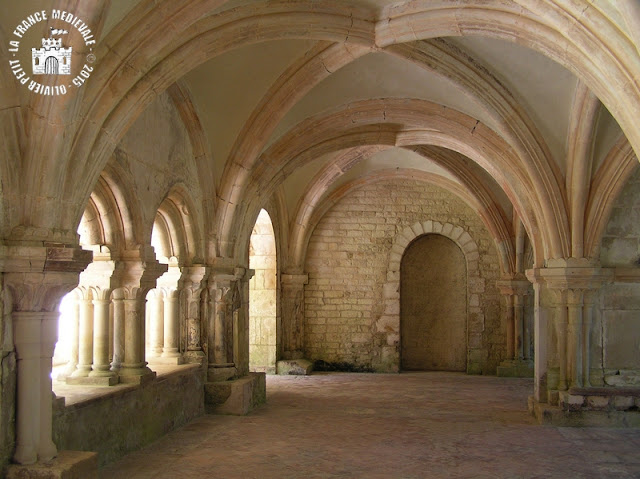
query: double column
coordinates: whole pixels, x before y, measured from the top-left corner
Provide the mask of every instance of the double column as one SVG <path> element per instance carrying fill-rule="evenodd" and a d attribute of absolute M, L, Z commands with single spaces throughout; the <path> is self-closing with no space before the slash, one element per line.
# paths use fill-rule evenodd
<path fill-rule="evenodd" d="M 243 268 L 215 267 L 210 275 L 208 282 L 209 297 L 207 330 L 208 368 L 207 380 L 211 382 L 222 381 L 248 373 L 248 281 L 251 275 Z"/>
<path fill-rule="evenodd" d="M 185 358 L 191 362 L 200 362 L 204 360 L 205 354 L 202 347 L 202 313 L 203 308 L 201 308 L 202 294 L 206 286 L 206 279 L 209 273 L 208 267 L 198 265 L 183 268 L 183 286 L 184 292 L 183 316 L 186 317 L 186 347 Z"/>
<path fill-rule="evenodd" d="M 52 409 L 53 397 L 51 380 L 52 358 L 57 336 L 58 306 L 63 296 L 77 285 L 79 274 L 91 260 L 91 253 L 76 247 L 44 247 L 23 246 L 6 248 L 4 282 L 11 295 L 13 330 L 17 361 L 16 444 L 14 459 L 18 464 L 30 464 L 51 459 L 57 455 L 57 449 L 52 440 Z"/>
<path fill-rule="evenodd" d="M 111 371 L 109 362 L 111 349 L 110 318 L 109 310 L 111 289 L 104 290 L 97 288 L 82 291 L 79 287 L 75 292 L 79 298 L 75 300 L 76 304 L 74 311 L 78 315 L 71 318 L 72 329 L 71 364 L 76 364 L 75 369 L 66 379 L 67 384 L 85 384 L 112 385 L 117 383 L 117 378 L 115 372 Z"/>
<path fill-rule="evenodd" d="M 507 330 L 507 357 L 509 360 L 522 361 L 530 361 L 532 357 L 531 344 L 531 325 L 529 324 L 525 315 L 525 299 L 530 291 L 531 284 L 525 277 L 498 281 L 497 284 L 505 300 L 505 307 Z"/>
<path fill-rule="evenodd" d="M 114 291 L 112 297 L 114 313 L 114 349 L 112 369 L 118 372 L 121 382 L 130 383 L 141 383 L 156 376 L 147 366 L 145 351 L 145 302 L 148 291 L 155 286 L 157 278 L 161 276 L 168 266 L 158 263 L 151 247 L 142 247 L 138 250 L 125 251 L 122 260 L 118 263 L 119 267 L 115 274 L 117 287 Z"/>

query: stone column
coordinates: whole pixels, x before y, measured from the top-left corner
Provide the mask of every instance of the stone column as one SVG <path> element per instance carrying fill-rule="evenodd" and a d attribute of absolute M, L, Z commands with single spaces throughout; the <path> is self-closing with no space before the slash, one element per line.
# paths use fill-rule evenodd
<path fill-rule="evenodd" d="M 111 370 L 117 372 L 120 370 L 124 357 L 125 327 L 124 294 L 123 290 L 115 290 L 112 296 L 113 310 L 113 357 L 111 365 Z"/>
<path fill-rule="evenodd" d="M 208 381 L 212 382 L 229 379 L 235 376 L 237 372 L 233 363 L 232 346 L 233 336 L 232 323 L 233 319 L 232 308 L 233 291 L 232 286 L 234 275 L 215 273 L 209 284 L 209 294 L 210 300 L 208 328 Z"/>
<path fill-rule="evenodd" d="M 82 298 L 78 300 L 79 306 L 79 348 L 78 363 L 75 372 L 72 373 L 71 378 L 81 378 L 88 377 L 93 361 L 93 306 L 92 299 L 88 296 L 89 292 L 85 291 Z M 67 382 L 73 383 L 72 380 Z"/>
<path fill-rule="evenodd" d="M 498 376 L 517 377 L 533 377 L 533 364 L 530 357 L 530 350 L 529 346 L 530 336 L 529 328 L 525 321 L 524 306 L 524 298 L 529 293 L 530 282 L 522 277 L 522 275 L 518 275 L 514 278 L 501 280 L 496 283 L 505 298 L 505 318 L 507 326 L 507 359 L 501 363 L 497 370 Z"/>
<path fill-rule="evenodd" d="M 590 358 L 591 360 L 590 348 L 591 344 L 590 340 L 591 336 L 591 331 L 593 320 L 593 310 L 597 289 L 593 289 L 585 292 L 583 299 L 584 303 L 583 310 L 583 329 L 582 333 L 583 341 L 583 351 L 582 358 L 583 364 L 582 368 L 583 374 L 583 387 L 591 387 L 591 380 L 590 376 L 591 368 Z"/>
<path fill-rule="evenodd" d="M 186 347 L 185 360 L 192 362 L 202 362 L 205 355 L 202 348 L 202 324 L 201 295 L 204 288 L 204 282 L 209 272 L 207 267 L 195 265 L 183 268 L 183 287 L 184 295 L 183 314 L 186 319 L 185 330 L 186 328 Z"/>
<path fill-rule="evenodd" d="M 547 260 L 547 268 L 532 270 L 528 273 L 547 289 L 552 294 L 553 300 L 554 322 L 557 340 L 554 346 L 558 364 L 550 364 L 558 369 L 557 383 L 550 381 L 548 385 L 552 404 L 556 402 L 558 394 L 552 391 L 567 391 L 571 389 L 579 389 L 589 385 L 589 368 L 590 346 L 589 339 L 592 316 L 592 292 L 596 291 L 601 285 L 612 280 L 612 271 L 602 269 L 586 259 L 569 258 L 568 259 Z"/>
<path fill-rule="evenodd" d="M 179 321 L 179 302 L 178 291 L 174 289 L 165 290 L 163 297 L 163 302 L 164 310 L 163 314 L 164 322 L 164 336 L 163 351 L 161 357 L 166 359 L 170 359 L 181 365 L 182 359 L 179 349 L 180 326 Z"/>
<path fill-rule="evenodd" d="M 156 286 L 156 280 L 167 270 L 167 266 L 157 262 L 152 246 L 147 245 L 138 249 L 121 252 L 121 260 L 114 276 L 114 283 L 117 287 L 113 296 L 123 303 L 124 307 L 124 356 L 119 370 L 120 382 L 131 383 L 142 383 L 155 377 L 155 373 L 147 367 L 145 345 L 145 301 L 148 291 Z"/>
<path fill-rule="evenodd" d="M 567 321 L 568 314 L 567 307 L 566 290 L 562 289 L 555 289 L 551 291 L 554 295 L 554 323 L 557 337 L 556 350 L 558 358 L 558 380 L 556 390 L 563 391 L 567 389 Z"/>
<path fill-rule="evenodd" d="M 64 372 L 58 375 L 56 379 L 60 381 L 64 381 L 75 372 L 77 367 L 79 354 L 79 317 L 80 313 L 79 306 L 79 298 L 81 293 L 77 288 L 69 294 L 74 296 L 73 297 L 72 307 L 70 312 L 68 337 L 70 339 L 69 350 L 69 361 L 66 366 Z"/>
<path fill-rule="evenodd" d="M 248 320 L 246 314 L 241 311 L 243 304 L 242 296 L 246 294 L 246 298 L 248 302 L 248 283 L 246 289 L 239 283 L 245 276 L 246 269 L 227 266 L 218 266 L 212 270 L 208 280 L 209 301 L 207 341 L 208 339 L 208 381 L 212 382 L 230 379 L 240 374 L 248 373 L 248 340 L 244 340 L 245 333 L 243 329 L 248 328 Z M 241 341 L 246 343 L 247 354 L 240 352 L 239 347 Z M 236 364 L 236 360 L 245 362 Z M 243 306 L 248 309 L 248 303 Z"/>
<path fill-rule="evenodd" d="M 148 324 L 150 329 L 149 333 L 150 339 L 150 358 L 156 358 L 160 357 L 164 343 L 164 304 L 161 291 L 157 288 L 151 290 L 147 296 L 146 313 L 149 318 Z"/>
<path fill-rule="evenodd" d="M 144 337 L 145 339 L 144 310 L 144 299 L 143 292 L 139 290 L 129 290 L 125 289 L 123 302 L 124 304 L 124 355 L 119 372 L 121 382 L 128 383 L 142 383 L 156 376 L 148 367 L 145 358 Z"/>
<path fill-rule="evenodd" d="M 111 290 L 104 290 L 99 292 L 100 298 L 93 300 L 94 311 L 93 350 L 93 361 L 92 370 L 88 376 L 92 378 L 102 378 L 105 385 L 112 385 L 116 383 L 117 379 L 115 373 L 110 370 L 109 358 L 110 346 L 110 319 L 109 315 L 110 299 Z"/>
<path fill-rule="evenodd" d="M 578 387 L 582 387 L 583 383 L 583 373 L 582 375 L 583 363 L 582 359 L 583 353 L 583 290 L 579 289 L 573 289 L 568 291 L 568 316 L 567 339 L 567 370 L 569 378 L 569 383 L 572 388 Z"/>
<path fill-rule="evenodd" d="M 281 295 L 282 314 L 282 358 L 287 360 L 294 359 L 300 359 L 304 357 L 304 287 L 308 282 L 308 274 L 281 274 L 282 296 Z"/>
<path fill-rule="evenodd" d="M 503 294 L 505 305 L 505 317 L 507 332 L 507 359 L 514 359 L 516 352 L 515 346 L 516 342 L 516 337 L 515 330 L 516 332 L 514 312 L 514 296 L 510 291 Z"/>
<path fill-rule="evenodd" d="M 252 269 L 236 268 L 235 271 L 236 282 L 235 280 L 236 290 L 234 295 L 233 308 L 233 317 L 234 321 L 233 328 L 233 360 L 239 375 L 242 376 L 249 374 L 249 283 L 256 271 Z"/>
<path fill-rule="evenodd" d="M 17 360 L 16 444 L 14 459 L 18 464 L 32 464 L 38 461 L 47 461 L 56 456 L 57 450 L 52 440 L 52 411 L 53 395 L 51 387 L 52 358 L 57 336 L 58 306 L 63 296 L 77 285 L 79 272 L 83 270 L 91 260 L 91 253 L 72 246 L 60 247 L 10 246 L 5 249 L 5 284 L 10 293 L 12 308 L 13 329 Z"/>

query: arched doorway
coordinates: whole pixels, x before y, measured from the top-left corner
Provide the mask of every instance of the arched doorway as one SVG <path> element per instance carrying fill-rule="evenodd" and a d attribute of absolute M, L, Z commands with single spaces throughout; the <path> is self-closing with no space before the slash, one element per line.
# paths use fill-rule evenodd
<path fill-rule="evenodd" d="M 249 362 L 250 370 L 274 374 L 276 369 L 276 350 L 277 344 L 276 321 L 276 290 L 277 280 L 275 236 L 271 220 L 267 212 L 263 209 L 259 214 L 250 238 L 249 267 L 255 270 L 255 275 L 250 279 L 249 306 Z"/>
<path fill-rule="evenodd" d="M 418 238 L 409 245 L 404 253 L 401 264 L 400 302 L 401 360 L 401 368 L 405 370 L 428 370 L 467 371 L 467 275 L 465 258 L 461 249 L 451 240 L 439 234 L 428 234 Z"/>
<path fill-rule="evenodd" d="M 57 75 L 59 70 L 59 63 L 57 59 L 57 58 L 51 56 L 46 58 L 45 63 L 45 74 L 53 74 Z"/>

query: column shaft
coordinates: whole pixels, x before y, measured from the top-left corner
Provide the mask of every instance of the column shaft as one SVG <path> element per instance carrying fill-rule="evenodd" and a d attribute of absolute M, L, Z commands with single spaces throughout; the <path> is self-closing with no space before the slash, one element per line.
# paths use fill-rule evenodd
<path fill-rule="evenodd" d="M 147 306 L 149 309 L 150 319 L 149 323 L 151 329 L 150 333 L 151 339 L 151 352 L 154 357 L 158 357 L 162 354 L 164 339 L 164 325 L 165 321 L 163 300 L 159 290 L 154 290 L 151 298 L 147 299 Z"/>
<path fill-rule="evenodd" d="M 516 355 L 515 359 L 524 359 L 524 309 L 523 296 L 520 294 L 515 294 L 513 298 L 514 304 L 514 312 L 515 334 L 515 342 L 514 346 Z"/>
<path fill-rule="evenodd" d="M 556 306 L 555 311 L 556 312 L 557 342 L 557 346 L 559 362 L 558 390 L 567 390 L 567 347 L 566 349 L 567 341 L 567 308 L 566 303 L 562 302 Z"/>
<path fill-rule="evenodd" d="M 83 298 L 79 300 L 79 310 L 80 314 L 79 321 L 79 351 L 78 362 L 76 370 L 72 375 L 73 378 L 82 377 L 87 377 L 91 370 L 91 366 L 93 362 L 93 305 L 90 299 Z"/>
<path fill-rule="evenodd" d="M 107 377 L 115 375 L 110 369 L 109 360 L 109 308 L 110 300 L 98 299 L 93 301 L 94 309 L 94 329 L 93 352 L 93 364 L 90 376 Z"/>
<path fill-rule="evenodd" d="M 179 333 L 180 329 L 179 320 L 179 304 L 176 290 L 167 293 L 164 297 L 164 345 L 162 355 L 162 357 L 169 358 L 175 358 L 180 357 L 179 346 Z"/>
<path fill-rule="evenodd" d="M 53 398 L 51 374 L 52 366 L 52 359 L 57 338 L 58 312 L 47 312 L 45 313 L 40 313 L 41 317 L 40 369 L 40 432 L 38 446 L 38 459 L 41 461 L 48 461 L 54 458 L 57 454 L 57 449 L 52 439 Z"/>
<path fill-rule="evenodd" d="M 506 307 L 505 313 L 506 313 L 507 341 L 507 359 L 515 359 L 516 350 L 515 345 L 515 333 L 513 301 L 513 295 L 509 294 L 504 295 Z"/>
<path fill-rule="evenodd" d="M 16 415 L 16 449 L 14 455 L 14 461 L 20 464 L 33 464 L 38 460 L 37 452 L 39 439 L 40 417 L 40 378 L 41 374 L 40 355 L 40 343 L 41 339 L 40 316 L 36 313 L 13 312 L 14 341 L 17 357 L 17 392 Z"/>
<path fill-rule="evenodd" d="M 113 299 L 113 359 L 111 365 L 111 369 L 114 371 L 118 371 L 121 367 L 124 357 L 125 331 L 125 321 L 124 300 L 118 297 Z"/>
<path fill-rule="evenodd" d="M 582 313 L 583 308 L 582 301 L 582 291 L 573 289 L 570 293 L 570 301 L 568 305 L 568 325 L 567 348 L 567 373 L 570 378 L 570 383 L 571 387 L 581 387 L 583 378 L 582 369 L 582 354 L 583 350 L 582 345 L 583 322 Z"/>

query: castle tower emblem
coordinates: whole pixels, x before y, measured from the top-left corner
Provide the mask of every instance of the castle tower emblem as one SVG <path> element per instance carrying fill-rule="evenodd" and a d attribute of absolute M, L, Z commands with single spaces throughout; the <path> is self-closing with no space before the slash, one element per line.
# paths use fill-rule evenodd
<path fill-rule="evenodd" d="M 32 48 L 32 65 L 33 75 L 39 75 L 43 74 L 52 75 L 70 75 L 71 71 L 71 59 L 72 47 L 66 48 L 62 47 L 62 40 L 53 38 L 42 38 L 42 48 Z M 60 31 L 52 29 L 52 33 L 57 33 Z"/>

